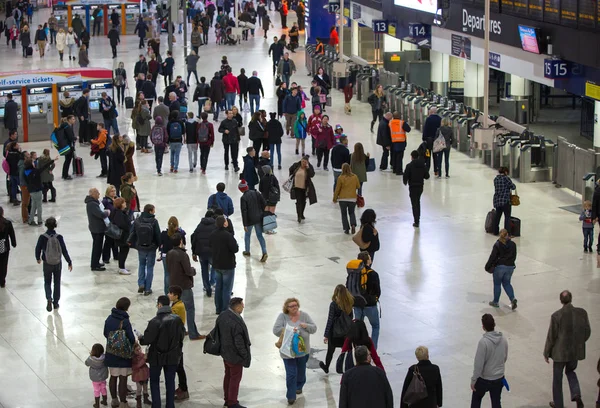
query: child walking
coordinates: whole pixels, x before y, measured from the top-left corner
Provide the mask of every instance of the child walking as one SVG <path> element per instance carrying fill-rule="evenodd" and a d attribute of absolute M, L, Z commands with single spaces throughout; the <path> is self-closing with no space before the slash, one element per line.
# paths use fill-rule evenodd
<path fill-rule="evenodd" d="M 149 405 L 153 405 L 149 397 L 148 391 L 149 369 L 146 363 L 146 355 L 137 341 L 134 346 L 134 352 L 132 358 L 132 379 L 136 384 L 136 408 L 142 408 L 142 391 L 143 393 L 143 403 Z"/>
<path fill-rule="evenodd" d="M 582 228 L 584 240 L 583 239 L 584 252 L 593 252 L 592 250 L 594 231 L 594 223 L 592 217 L 592 205 L 591 201 L 587 200 L 583 203 L 583 209 L 579 217 L 579 220 L 582 221 Z"/>
<path fill-rule="evenodd" d="M 104 353 L 104 348 L 101 344 L 95 343 L 91 349 L 90 356 L 85 360 L 85 365 L 89 367 L 89 375 L 93 385 L 94 396 L 95 398 L 94 408 L 99 408 L 100 400 L 100 396 L 102 396 L 101 404 L 107 406 L 107 399 L 106 380 L 108 377 L 108 369 L 104 363 L 105 356 Z"/>

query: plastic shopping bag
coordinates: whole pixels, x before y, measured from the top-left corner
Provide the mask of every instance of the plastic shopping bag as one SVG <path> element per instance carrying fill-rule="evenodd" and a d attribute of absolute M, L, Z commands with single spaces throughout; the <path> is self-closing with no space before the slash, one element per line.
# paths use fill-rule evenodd
<path fill-rule="evenodd" d="M 293 358 L 294 356 L 292 349 L 292 342 L 294 335 L 294 327 L 288 324 L 287 323 L 285 330 L 282 343 L 280 350 L 281 354 L 287 357 Z"/>

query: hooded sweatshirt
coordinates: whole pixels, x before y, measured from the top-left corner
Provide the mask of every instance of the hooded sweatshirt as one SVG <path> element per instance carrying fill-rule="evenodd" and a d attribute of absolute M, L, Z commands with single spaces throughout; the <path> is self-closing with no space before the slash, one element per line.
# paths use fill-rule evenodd
<path fill-rule="evenodd" d="M 501 332 L 494 331 L 484 333 L 483 337 L 479 341 L 474 361 L 474 366 L 473 375 L 471 379 L 471 384 L 474 385 L 478 378 L 489 380 L 497 380 L 503 377 L 508 353 L 508 342 Z"/>
<path fill-rule="evenodd" d="M 100 382 L 105 381 L 108 377 L 108 369 L 104 363 L 105 356 L 103 353 L 100 357 L 90 356 L 85 360 L 85 365 L 89 367 L 89 377 L 92 382 Z"/>
<path fill-rule="evenodd" d="M 215 207 L 221 208 L 226 216 L 229 217 L 234 213 L 234 208 L 232 199 L 224 192 L 217 192 L 209 197 L 207 207 L 210 209 Z"/>
<path fill-rule="evenodd" d="M 295 129 L 294 130 L 294 134 L 297 140 L 298 139 L 305 139 L 307 135 L 308 125 L 308 123 L 304 110 L 300 110 L 297 115 L 297 119 L 294 125 Z M 304 119 L 301 119 L 301 115 L 305 114 Z"/>

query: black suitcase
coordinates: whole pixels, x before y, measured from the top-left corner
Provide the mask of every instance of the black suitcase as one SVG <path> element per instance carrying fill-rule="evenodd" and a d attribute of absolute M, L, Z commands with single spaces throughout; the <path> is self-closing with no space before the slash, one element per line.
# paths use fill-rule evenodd
<path fill-rule="evenodd" d="M 30 46 L 29 45 L 26 49 L 26 55 L 28 56 L 32 56 L 33 54 L 33 48 Z"/>
<path fill-rule="evenodd" d="M 132 109 L 134 106 L 134 102 L 133 97 L 129 96 L 128 96 L 126 97 L 125 98 L 125 103 L 126 109 Z"/>
<path fill-rule="evenodd" d="M 83 159 L 80 157 L 74 157 L 73 162 L 73 174 L 76 176 L 83 176 L 84 174 L 84 168 Z"/>
<path fill-rule="evenodd" d="M 491 209 L 493 210 L 489 211 L 486 217 L 485 222 L 485 232 L 488 233 L 493 233 L 494 231 L 494 222 L 496 213 L 495 209 Z"/>
<path fill-rule="evenodd" d="M 521 227 L 521 221 L 520 219 L 515 217 L 511 217 L 510 220 L 510 230 L 509 232 L 510 236 L 516 237 L 520 237 Z"/>

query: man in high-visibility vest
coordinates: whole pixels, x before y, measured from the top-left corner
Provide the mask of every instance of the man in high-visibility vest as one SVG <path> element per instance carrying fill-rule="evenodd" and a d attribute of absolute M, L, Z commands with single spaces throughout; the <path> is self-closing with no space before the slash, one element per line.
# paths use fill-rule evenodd
<path fill-rule="evenodd" d="M 404 120 L 400 119 L 400 115 L 397 111 L 393 113 L 393 118 L 389 123 L 392 144 L 393 170 L 396 175 L 403 175 L 403 161 L 404 153 L 407 144 L 406 139 L 406 134 L 410 132 L 411 130 L 410 126 Z"/>

